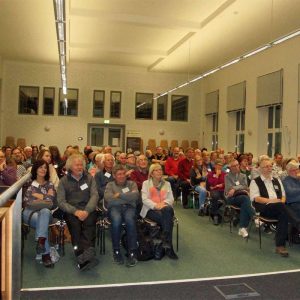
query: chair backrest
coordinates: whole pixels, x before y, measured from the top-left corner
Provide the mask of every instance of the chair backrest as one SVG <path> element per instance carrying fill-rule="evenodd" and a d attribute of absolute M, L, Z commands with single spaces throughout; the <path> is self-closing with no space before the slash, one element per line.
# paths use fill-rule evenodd
<path fill-rule="evenodd" d="M 161 140 L 160 142 L 160 146 L 164 149 L 168 149 L 168 141 L 166 140 Z"/>
<path fill-rule="evenodd" d="M 7 136 L 6 139 L 5 146 L 10 146 L 8 147 L 14 148 L 15 146 L 15 138 L 12 136 Z"/>
<path fill-rule="evenodd" d="M 154 154 L 156 150 L 156 140 L 154 139 L 149 139 L 148 142 L 148 147 Z"/>
<path fill-rule="evenodd" d="M 199 148 L 198 143 L 199 142 L 194 140 L 192 141 L 191 142 L 191 147 L 195 149 L 198 149 Z"/>
<path fill-rule="evenodd" d="M 176 147 L 178 147 L 178 140 L 172 140 L 170 146 L 172 150 Z"/>
<path fill-rule="evenodd" d="M 182 140 L 181 146 L 184 150 L 185 151 L 188 147 L 189 149 L 189 141 L 187 140 Z"/>
<path fill-rule="evenodd" d="M 26 146 L 26 142 L 25 138 L 18 138 L 17 141 L 17 146 L 20 147 L 25 148 Z"/>

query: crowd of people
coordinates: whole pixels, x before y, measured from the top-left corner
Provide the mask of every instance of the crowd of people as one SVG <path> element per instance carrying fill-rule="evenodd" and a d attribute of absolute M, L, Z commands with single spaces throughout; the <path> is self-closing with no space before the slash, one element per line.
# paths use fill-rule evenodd
<path fill-rule="evenodd" d="M 224 153 L 222 149 L 211 151 L 189 148 L 184 151 L 178 147 L 168 150 L 157 147 L 154 154 L 147 148 L 144 155 L 138 151 L 126 153 L 119 151 L 113 154 L 110 145 L 96 150 L 87 145 L 81 154 L 79 146 L 67 146 L 62 156 L 57 146 L 48 147 L 32 145 L 24 148 L 3 146 L 0 152 L 0 185 L 10 186 L 27 172 L 31 172 L 32 178 L 24 194 L 23 209 L 23 221 L 35 229 L 36 253 L 42 256 L 42 261 L 45 267 L 53 267 L 50 255 L 48 232 L 53 210 L 61 212 L 71 234 L 71 239 L 78 269 L 85 270 L 98 264 L 95 251 L 96 225 L 98 210 L 104 210 L 111 223 L 111 236 L 114 263 L 121 264 L 125 262 L 120 245 L 122 228 L 125 223 L 127 238 L 127 254 L 126 265 L 131 268 L 137 264 L 137 218 L 147 218 L 157 223 L 161 227 L 160 237 L 164 254 L 171 259 L 179 259 L 173 248 L 172 236 L 174 213 L 173 204 L 175 199 L 181 197 L 183 209 L 187 209 L 189 196 L 192 190 L 197 193 L 200 217 L 205 216 L 205 207 L 208 198 L 210 205 L 209 214 L 216 226 L 222 222 L 222 208 L 226 205 L 234 205 L 240 208 L 238 234 L 244 238 L 249 236 L 248 227 L 255 213 L 265 217 L 278 219 L 275 236 L 275 252 L 284 258 L 290 254 L 285 246 L 289 229 L 300 230 L 300 176 L 298 159 L 292 158 L 283 159 L 282 154 L 276 153 L 272 159 L 266 155 L 260 155 L 256 161 L 251 153 L 240 154 L 233 152 Z M 257 218 L 256 226 L 264 226 Z M 270 228 L 265 225 L 265 231 L 269 232 Z"/>

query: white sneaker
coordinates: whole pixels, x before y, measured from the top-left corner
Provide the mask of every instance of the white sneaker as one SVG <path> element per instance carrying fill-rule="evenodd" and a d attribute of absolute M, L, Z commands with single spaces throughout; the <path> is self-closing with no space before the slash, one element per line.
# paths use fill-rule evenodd
<path fill-rule="evenodd" d="M 246 229 L 247 228 L 240 228 L 238 232 L 238 235 L 240 235 L 244 238 L 247 238 L 249 234 L 248 233 Z"/>
<path fill-rule="evenodd" d="M 255 219 L 255 224 L 257 229 L 258 228 L 264 224 L 263 222 L 258 219 Z"/>

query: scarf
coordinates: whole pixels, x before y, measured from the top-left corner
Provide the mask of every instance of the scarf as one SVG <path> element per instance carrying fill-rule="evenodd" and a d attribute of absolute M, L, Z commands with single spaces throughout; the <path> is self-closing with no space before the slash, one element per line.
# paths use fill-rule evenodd
<path fill-rule="evenodd" d="M 165 180 L 161 179 L 161 180 L 158 186 L 154 186 L 153 181 L 153 179 L 149 179 L 149 197 L 153 202 L 158 203 L 164 202 L 165 199 L 166 201 L 168 191 L 167 189 L 167 185 L 165 184 Z"/>

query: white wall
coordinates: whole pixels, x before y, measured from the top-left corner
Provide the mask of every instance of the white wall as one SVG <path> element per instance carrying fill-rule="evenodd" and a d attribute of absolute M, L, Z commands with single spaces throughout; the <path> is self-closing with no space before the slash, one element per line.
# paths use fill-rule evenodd
<path fill-rule="evenodd" d="M 68 144 L 77 144 L 83 147 L 87 142 L 87 123 L 98 123 L 103 124 L 103 119 L 109 119 L 109 99 L 111 90 L 122 91 L 122 106 L 121 119 L 111 119 L 111 124 L 126 124 L 126 131 L 131 130 L 140 132 L 145 146 L 149 138 L 155 138 L 158 142 L 162 139 L 172 140 L 177 139 L 180 143 L 182 139 L 199 140 L 201 129 L 200 118 L 201 112 L 199 86 L 193 85 L 174 94 L 189 95 L 189 122 L 156 121 L 156 105 L 154 105 L 154 120 L 135 120 L 135 92 L 142 92 L 159 93 L 178 85 L 186 80 L 186 75 L 180 75 L 156 73 L 150 73 L 142 69 L 82 64 L 71 64 L 68 68 L 68 88 L 79 88 L 79 112 L 78 117 L 72 117 L 58 116 L 58 92 L 60 85 L 59 67 L 52 65 L 5 61 L 3 65 L 3 126 L 1 140 L 1 144 L 5 143 L 5 136 L 12 136 L 16 138 L 25 138 L 28 145 L 34 143 L 38 144 L 43 143 L 47 145 L 53 144 L 58 145 L 62 150 Z M 18 94 L 20 85 L 40 86 L 39 105 L 39 115 L 18 115 Z M 42 109 L 43 87 L 56 87 L 55 116 L 42 116 Z M 105 118 L 92 118 L 93 94 L 94 89 L 105 90 Z M 171 101 L 169 97 L 168 106 L 168 120 L 170 120 L 171 110 Z M 159 135 L 159 129 L 164 129 L 165 133 L 163 136 Z M 50 131 L 44 131 L 45 126 L 50 127 Z M 77 137 L 84 137 L 83 141 L 78 141 Z"/>
<path fill-rule="evenodd" d="M 219 89 L 219 146 L 225 148 L 226 151 L 233 150 L 228 141 L 229 117 L 226 111 L 227 91 L 227 87 L 240 82 L 246 80 L 246 113 L 245 136 L 245 151 L 252 151 L 255 155 L 262 154 L 259 145 L 266 142 L 265 136 L 262 135 L 262 131 L 258 124 L 263 123 L 258 121 L 259 115 L 256 106 L 256 89 L 257 77 L 283 68 L 283 104 L 282 125 L 283 131 L 282 151 L 285 156 L 296 156 L 298 139 L 297 133 L 298 123 L 297 115 L 298 107 L 298 65 L 300 61 L 300 38 L 298 37 L 242 61 L 212 75 L 204 80 L 201 96 L 204 102 L 206 93 Z M 208 146 L 211 138 L 205 134 L 205 141 Z M 291 132 L 290 147 L 288 145 L 288 137 L 287 132 Z M 202 129 L 206 132 L 205 123 Z"/>

